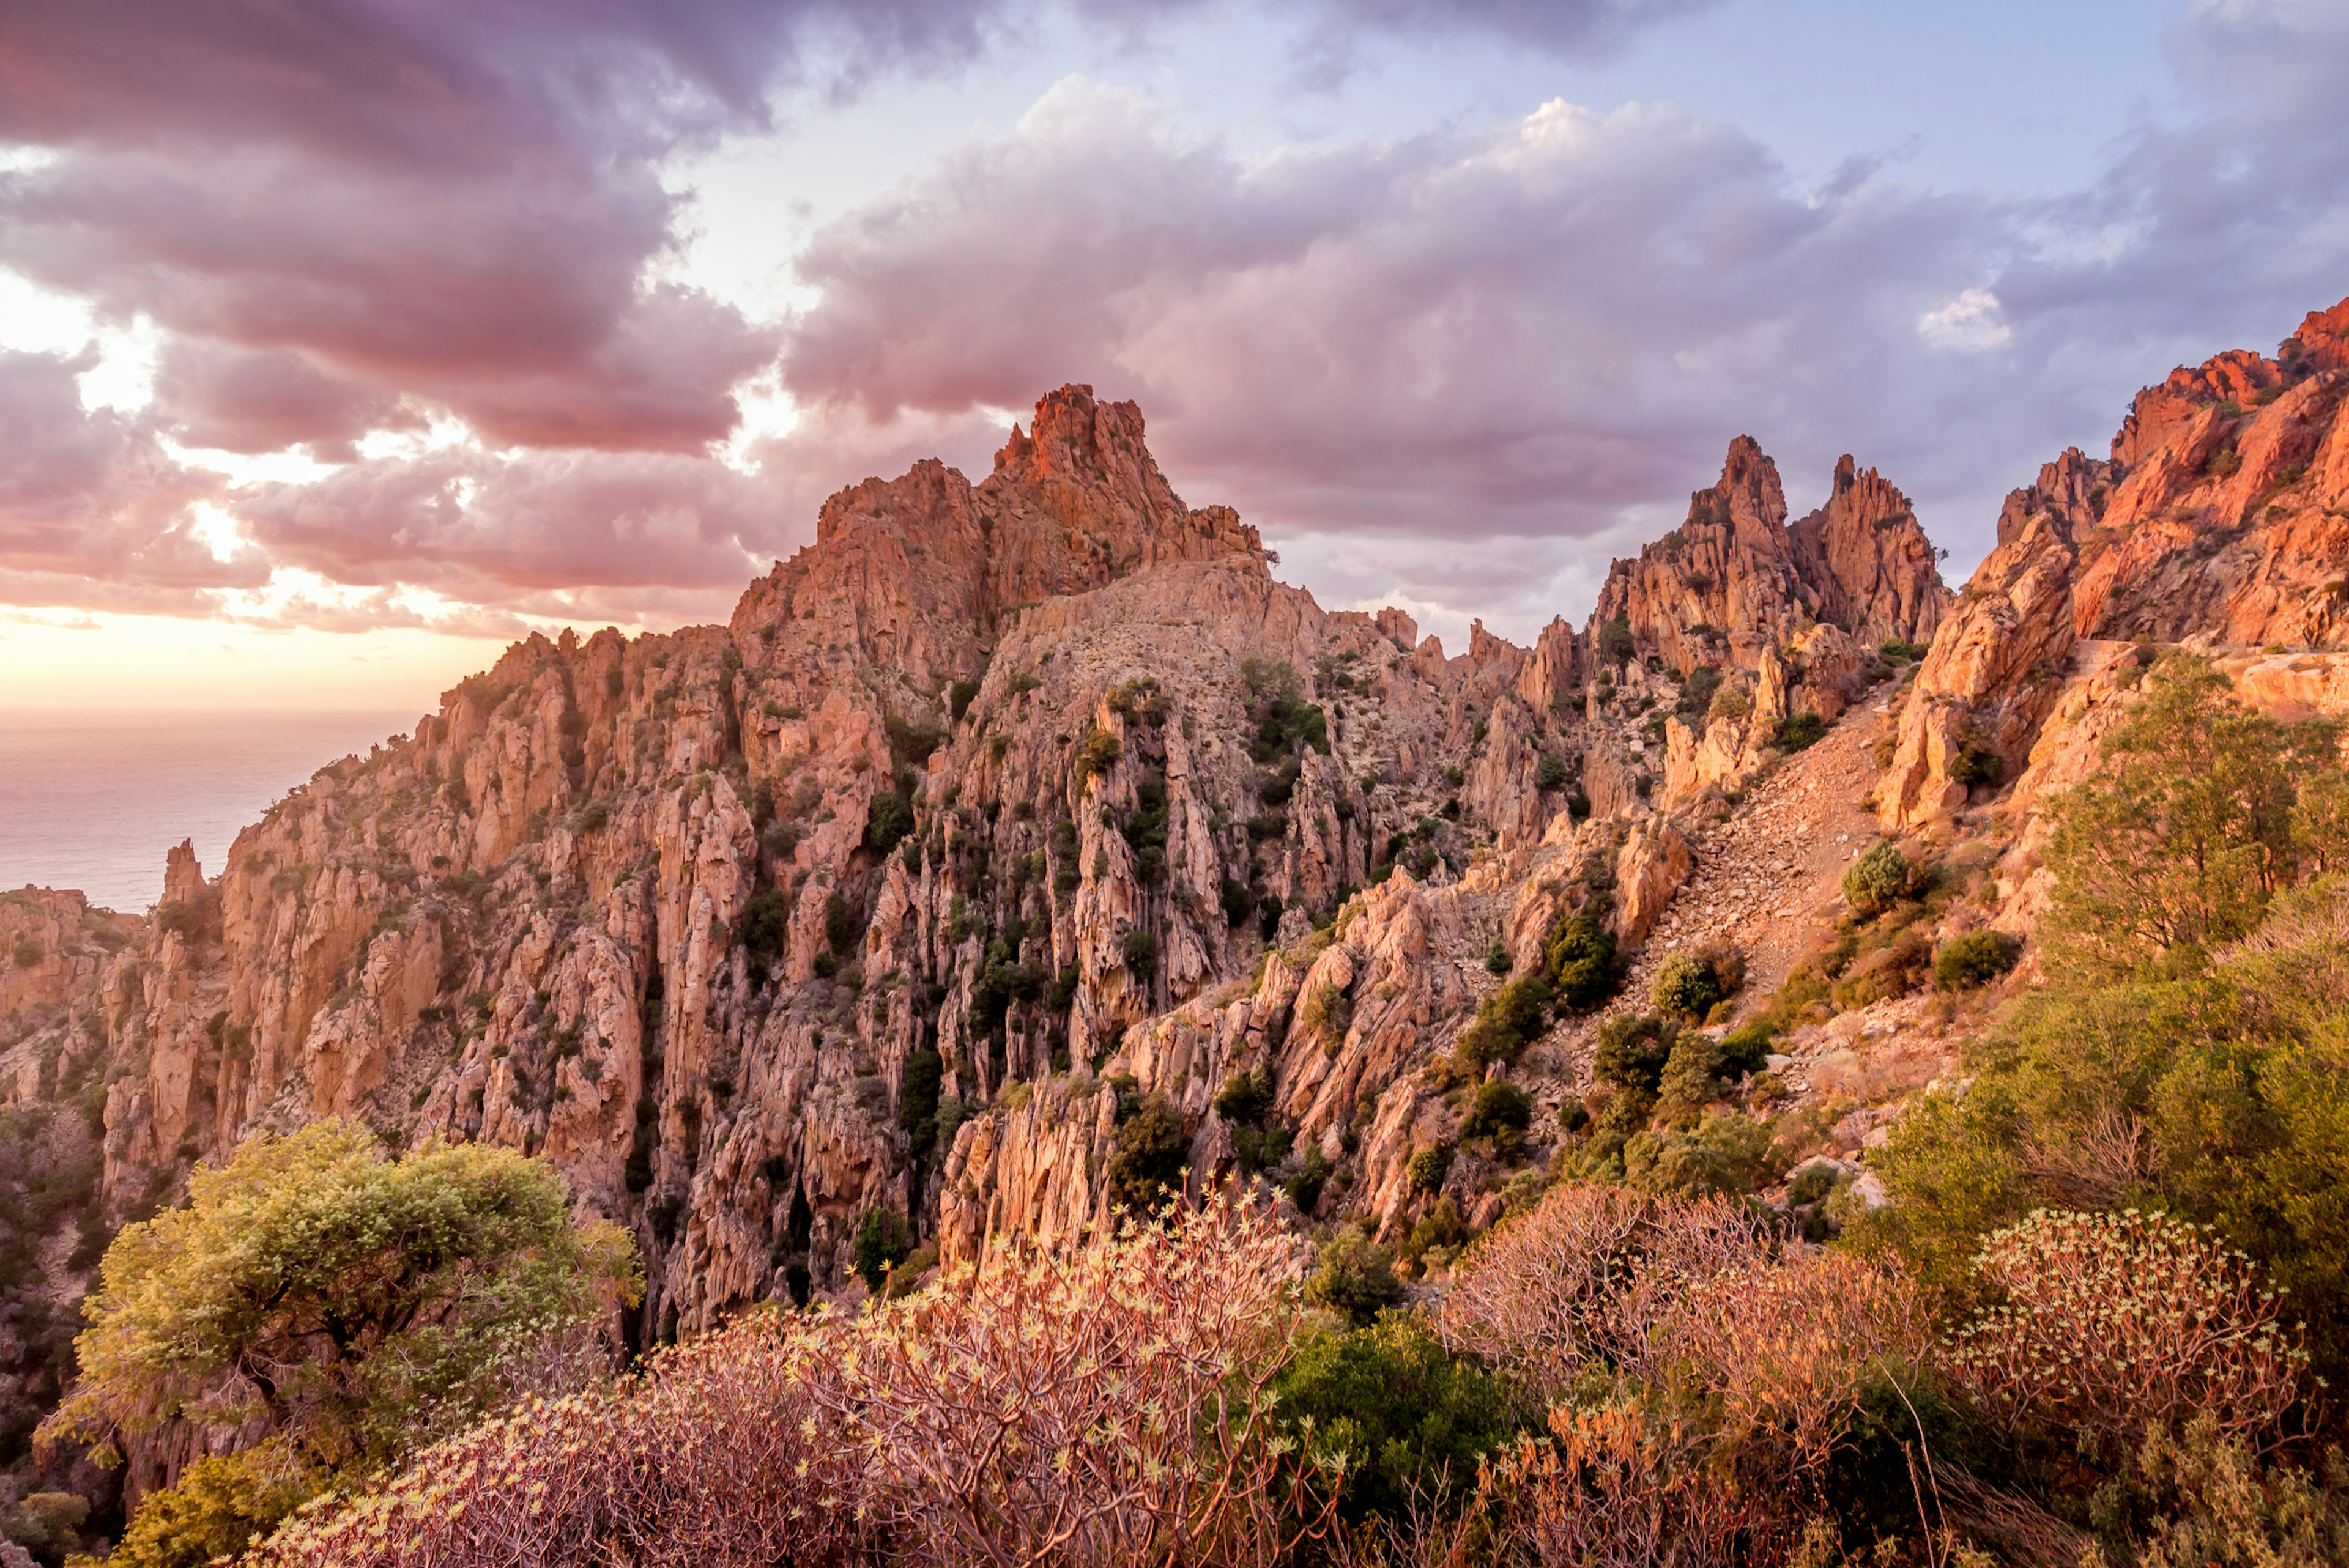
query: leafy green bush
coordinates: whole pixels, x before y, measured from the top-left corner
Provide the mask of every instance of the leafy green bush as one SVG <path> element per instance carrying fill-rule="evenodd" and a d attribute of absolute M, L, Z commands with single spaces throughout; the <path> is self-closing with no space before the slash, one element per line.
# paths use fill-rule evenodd
<path fill-rule="evenodd" d="M 1407 1171 L 1411 1190 L 1415 1193 L 1432 1193 L 1440 1190 L 1450 1171 L 1454 1156 L 1454 1148 L 1448 1144 L 1439 1144 L 1417 1150 L 1409 1159 Z"/>
<path fill-rule="evenodd" d="M 1514 1063 L 1547 1026 L 1552 987 L 1544 975 L 1530 975 L 1504 985 L 1482 1004 L 1477 1016 L 1459 1037 L 1454 1053 L 1463 1066 L 1478 1072 L 1492 1062 Z"/>
<path fill-rule="evenodd" d="M 949 711 L 951 721 L 959 725 L 980 689 L 980 684 L 978 680 L 957 679 L 949 687 Z"/>
<path fill-rule="evenodd" d="M 1992 983 L 2013 969 L 2020 957 L 2021 941 L 2008 933 L 1984 929 L 1961 934 L 1943 944 L 1934 959 L 1933 974 L 1936 988 L 1947 992 L 1974 989 Z"/>
<path fill-rule="evenodd" d="M 1878 841 L 1844 872 L 1841 891 L 1856 919 L 1872 920 L 1900 902 L 1912 896 L 1920 885 L 1919 871 L 1890 840 Z"/>
<path fill-rule="evenodd" d="M 1544 966 L 1554 985 L 1558 1005 L 1571 1011 L 1588 1012 L 1611 998 L 1619 985 L 1621 970 L 1611 932 L 1588 914 L 1576 914 L 1558 920 L 1544 943 Z"/>
<path fill-rule="evenodd" d="M 1659 967 L 1651 985 L 1651 1001 L 1661 1013 L 1690 1022 L 1702 1022 L 1715 1005 L 1723 999 L 1723 988 L 1713 965 L 1696 954 L 1682 951 L 1669 955 Z"/>
<path fill-rule="evenodd" d="M 1182 1118 L 1163 1094 L 1154 1094 L 1116 1127 L 1107 1175 L 1110 1202 L 1138 1214 L 1155 1212 L 1165 1201 L 1167 1192 L 1180 1192 L 1190 1146 Z"/>
<path fill-rule="evenodd" d="M 771 959 L 781 956 L 786 950 L 791 910 L 789 898 L 780 888 L 767 887 L 751 893 L 736 925 L 738 937 L 755 958 Z"/>
<path fill-rule="evenodd" d="M 1564 755 L 1555 751 L 1546 750 L 1540 753 L 1536 774 L 1536 789 L 1540 791 L 1552 792 L 1563 789 L 1571 779 L 1571 771 Z"/>
<path fill-rule="evenodd" d="M 877 1206 L 866 1209 L 859 1218 L 853 1248 L 853 1267 L 870 1291 L 877 1295 L 890 1269 L 912 1252 L 911 1233 L 905 1215 L 893 1208 Z"/>
<path fill-rule="evenodd" d="M 1628 1140 L 1621 1153 L 1626 1183 L 1644 1191 L 1697 1196 L 1750 1193 L 1773 1183 L 1783 1171 L 1783 1163 L 1774 1158 L 1772 1130 L 1765 1123 L 1734 1111 L 1707 1111 L 1693 1129 L 1641 1132 Z"/>
<path fill-rule="evenodd" d="M 1363 1236 L 1359 1231 L 1348 1227 L 1324 1244 L 1304 1290 L 1309 1304 L 1347 1315 L 1356 1326 L 1370 1324 L 1382 1310 L 1402 1304 L 1406 1290 L 1393 1271 L 1392 1252 Z"/>
<path fill-rule="evenodd" d="M 1122 753 L 1122 746 L 1115 733 L 1096 727 L 1090 732 L 1077 753 L 1076 765 L 1080 778 L 1088 779 L 1106 773 L 1116 765 Z"/>
<path fill-rule="evenodd" d="M 870 804 L 865 839 L 868 845 L 877 852 L 885 855 L 895 849 L 916 827 L 915 812 L 911 803 L 902 793 L 883 790 L 874 796 Z"/>
<path fill-rule="evenodd" d="M 2154 664 L 2127 717 L 2105 741 L 2100 772 L 2050 803 L 2056 826 L 2044 854 L 2055 885 L 2041 934 L 2052 972 L 2108 978 L 2138 970 L 2185 973 L 2200 966 L 2208 951 L 2248 934 L 2277 893 L 2309 876 L 2349 864 L 2337 801 L 2344 778 L 2332 723 L 2281 724 L 2243 706 L 2228 677 L 2204 661 L 2173 652 Z"/>
<path fill-rule="evenodd" d="M 1592 1073 L 1600 1083 L 1652 1093 L 1659 1088 L 1663 1069 L 1681 1032 L 1677 1023 L 1655 1016 L 1626 1014 L 1610 1019 L 1602 1026 L 1593 1052 Z"/>
<path fill-rule="evenodd" d="M 108 1563 L 121 1568 L 200 1568 L 216 1558 L 234 1557 L 265 1537 L 307 1497 L 316 1485 L 275 1444 L 227 1456 L 202 1455 L 184 1467 L 175 1485 L 143 1498 Z"/>
<path fill-rule="evenodd" d="M 1806 749 L 1824 738 L 1827 730 L 1826 725 L 1816 712 L 1805 710 L 1785 716 L 1777 722 L 1774 731 L 1774 743 L 1782 749 L 1792 752 Z"/>
<path fill-rule="evenodd" d="M 533 1345 L 550 1333 L 583 1332 L 618 1304 L 638 1298 L 642 1278 L 629 1235 L 607 1222 L 575 1225 L 560 1176 L 544 1163 L 501 1148 L 430 1142 L 400 1159 L 387 1159 L 364 1129 L 322 1121 L 285 1138 L 261 1133 L 241 1144 L 225 1167 L 193 1171 L 188 1205 L 125 1227 L 108 1249 L 79 1344 L 81 1378 L 46 1429 L 56 1439 L 109 1442 L 192 1415 L 283 1440 L 289 1473 L 370 1470 L 492 1407 Z"/>
<path fill-rule="evenodd" d="M 1531 1124 L 1533 1102 L 1518 1087 L 1506 1079 L 1493 1079 L 1479 1085 L 1470 1110 L 1461 1125 L 1463 1138 L 1490 1137 L 1506 1131 L 1523 1132 Z"/>
<path fill-rule="evenodd" d="M 1388 1310 L 1350 1331 L 1309 1330 L 1278 1386 L 1282 1410 L 1300 1433 L 1309 1419 L 1312 1447 L 1322 1453 L 1343 1456 L 1346 1482 L 1340 1503 L 1348 1519 L 1402 1518 L 1413 1504 L 1447 1511 L 1475 1486 L 1478 1456 L 1500 1448 L 1520 1430 L 1523 1418 L 1506 1384 L 1474 1361 L 1450 1353 L 1418 1314 Z"/>

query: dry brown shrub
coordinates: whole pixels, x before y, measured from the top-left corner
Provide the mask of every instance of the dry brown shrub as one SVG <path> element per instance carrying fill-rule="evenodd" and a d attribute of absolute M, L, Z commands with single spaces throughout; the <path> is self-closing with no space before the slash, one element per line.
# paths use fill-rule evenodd
<path fill-rule="evenodd" d="M 1547 1396 L 1562 1394 L 1589 1353 L 1610 1301 L 1628 1283 L 1634 1251 L 1651 1229 L 1655 1202 L 1619 1187 L 1570 1183 L 1553 1188 L 1534 1209 L 1485 1234 L 1454 1266 L 1451 1285 L 1436 1313 L 1437 1330 L 1450 1347 L 1516 1367 Z"/>
<path fill-rule="evenodd" d="M 1940 1357 L 1950 1381 L 1993 1422 L 2075 1431 L 2111 1445 L 2136 1448 L 2152 1433 L 2180 1428 L 2189 1418 L 2207 1417 L 2219 1439 L 2266 1442 L 2299 1398 L 2306 1353 L 2281 1322 L 2279 1297 L 2261 1289 L 2252 1263 L 2192 1223 L 2131 1210 L 2116 1214 L 2041 1212 L 1990 1238 L 1975 1263 L 1978 1273 L 2007 1298 L 1954 1336 Z"/>
<path fill-rule="evenodd" d="M 1515 1367 L 1556 1403 L 1588 1367 L 1634 1380 L 1682 1423 L 1686 1437 L 1755 1486 L 1803 1492 L 1823 1480 L 1832 1451 L 1849 1434 L 1872 1384 L 1909 1382 L 1930 1347 L 1929 1320 L 1914 1285 L 1904 1274 L 1849 1254 L 1823 1253 L 1757 1227 L 1740 1205 L 1728 1200 L 1644 1200 L 1608 1188 L 1556 1189 L 1535 1211 L 1493 1233 L 1463 1261 L 1437 1318 L 1448 1343 Z"/>
<path fill-rule="evenodd" d="M 1506 1563 L 1577 1568 L 1645 1568 L 1666 1563 L 1689 1568 L 1770 1559 L 1773 1538 L 1783 1533 L 1782 1522 L 1705 1464 L 1695 1435 L 1683 1427 L 1656 1423 L 1632 1405 L 1614 1405 L 1580 1412 L 1555 1409 L 1549 1418 L 1551 1443 L 1526 1441 L 1487 1464 L 1480 1476 L 1478 1503 Z"/>
<path fill-rule="evenodd" d="M 1273 1563 L 1326 1526 L 1309 1468 L 1278 1432 L 1268 1389 L 1291 1354 L 1300 1258 L 1267 1207 L 1218 1203 L 1059 1258 L 1016 1256 L 860 1318 L 761 1313 L 659 1357 L 643 1376 L 559 1401 L 536 1400 L 425 1454 L 393 1480 L 362 1496 L 314 1504 L 256 1556 L 264 1568 L 461 1568 L 626 1562 L 652 1567 L 915 1560 L 940 1563 Z"/>

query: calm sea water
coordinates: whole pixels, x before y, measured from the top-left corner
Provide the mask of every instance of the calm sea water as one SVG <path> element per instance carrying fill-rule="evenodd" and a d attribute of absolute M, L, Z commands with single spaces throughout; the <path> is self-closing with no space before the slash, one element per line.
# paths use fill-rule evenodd
<path fill-rule="evenodd" d="M 191 839 L 205 874 L 216 875 L 237 831 L 257 820 L 271 803 L 326 765 L 413 727 L 417 711 L 110 711 L 83 715 L 0 709 L 0 890 L 33 884 L 82 890 L 94 904 L 140 913 L 160 899 L 166 852 L 183 839 Z"/>

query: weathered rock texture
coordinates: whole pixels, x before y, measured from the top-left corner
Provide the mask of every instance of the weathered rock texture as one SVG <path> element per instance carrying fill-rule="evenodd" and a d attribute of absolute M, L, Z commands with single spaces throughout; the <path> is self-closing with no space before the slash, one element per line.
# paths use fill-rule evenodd
<path fill-rule="evenodd" d="M 730 624 L 650 636 L 532 637 L 450 692 L 409 738 L 325 769 L 244 831 L 209 878 L 182 845 L 151 917 L 115 917 L 37 889 L 0 898 L 0 1108 L 67 1108 L 101 1138 L 104 1217 L 164 1202 L 253 1130 L 347 1116 L 404 1147 L 443 1136 L 499 1142 L 557 1162 L 585 1205 L 635 1228 L 651 1278 L 637 1336 L 695 1329 L 752 1300 L 845 1293 L 860 1217 L 886 1206 L 948 1261 L 979 1256 L 1008 1234 L 1060 1242 L 1108 1220 L 1154 1099 L 1184 1146 L 1172 1178 L 1195 1190 L 1260 1166 L 1312 1214 L 1402 1234 L 1447 1196 L 1480 1224 L 1547 1159 L 1557 1107 L 1584 1083 L 1591 1019 L 1559 1024 L 1514 1069 L 1542 1108 L 1524 1149 L 1462 1145 L 1465 1079 L 1450 1049 L 1478 1007 L 1572 915 L 1605 920 L 1644 978 L 1670 950 L 1727 942 L 1774 985 L 1837 916 L 1839 876 L 1874 820 L 2000 863 L 1994 892 L 1953 908 L 1949 925 L 2030 919 L 2030 812 L 2085 767 L 2150 645 L 2195 639 L 2277 712 L 2339 710 L 2344 579 L 2349 579 L 2349 304 L 2308 320 L 2277 359 L 2228 354 L 2140 396 L 2107 460 L 2067 451 L 2006 503 L 1996 548 L 1954 602 L 1904 497 L 1875 473 L 1839 463 L 1826 505 L 1790 526 L 1775 468 L 1744 437 L 1680 530 L 1612 570 L 1590 626 L 1554 622 L 1527 650 L 1476 628 L 1455 656 L 1398 610 L 1332 614 L 1271 577 L 1256 533 L 1226 508 L 1187 509 L 1148 456 L 1140 411 L 1068 387 L 1042 399 L 978 484 L 934 461 L 833 496 L 812 544 L 749 587 Z M 1894 994 L 1834 1006 L 1787 1044 L 1785 1083 L 1861 1105 L 1819 1136 L 1848 1158 L 1887 1103 L 1949 1055 L 1941 1026 Z M 1437 1191 L 1412 1180 L 1414 1154 L 1458 1149 Z M 169 1470 L 161 1450 L 132 1456 L 134 1489 Z"/>
<path fill-rule="evenodd" d="M 1950 596 L 1939 579 L 1935 555 L 1904 496 L 1873 469 L 1859 474 L 1847 455 L 1837 464 L 1827 504 L 1791 526 L 1776 467 L 1749 436 L 1732 442 L 1720 480 L 1692 496 L 1687 521 L 1631 560 L 1615 561 L 1598 603 L 1597 623 L 1619 622 L 1638 653 L 1659 653 L 1672 670 L 1684 673 L 1701 666 L 1754 669 L 1807 626 L 1824 623 L 1853 634 L 1871 647 L 1881 640 L 1920 641 L 1930 635 L 1945 613 Z"/>
<path fill-rule="evenodd" d="M 2341 412 L 2349 380 L 2349 304 L 2308 317 L 2274 359 L 2232 350 L 2139 393 L 2103 461 L 2070 449 L 2008 499 L 1998 525 L 1998 546 L 1977 571 L 1937 634 L 1901 719 L 1898 748 L 1879 799 L 1888 828 L 1918 826 L 1961 808 L 1974 789 L 2019 774 L 2086 640 L 2208 641 L 2216 645 L 2330 649 L 2349 636 L 2349 421 Z"/>

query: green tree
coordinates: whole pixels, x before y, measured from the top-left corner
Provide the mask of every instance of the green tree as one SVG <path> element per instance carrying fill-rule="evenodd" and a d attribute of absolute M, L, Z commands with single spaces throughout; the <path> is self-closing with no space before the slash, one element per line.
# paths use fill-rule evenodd
<path fill-rule="evenodd" d="M 2055 884 L 2044 934 L 2051 968 L 2068 975 L 2112 977 L 2147 968 L 2182 974 L 2199 967 L 2209 949 L 2249 933 L 2277 892 L 2297 880 L 2304 858 L 2326 855 L 2338 765 L 2336 727 L 2327 722 L 2282 725 L 2241 704 L 2228 678 L 2203 659 L 2174 652 L 2153 665 L 2129 717 L 2104 741 L 2102 771 L 2052 802 L 2055 829 L 2044 855 Z M 2302 779 L 2313 774 L 2330 777 L 2309 792 L 2313 813 L 2298 810 Z"/>
<path fill-rule="evenodd" d="M 189 1205 L 126 1227 L 107 1252 L 78 1344 L 81 1377 L 43 1432 L 49 1440 L 81 1439 L 108 1453 L 117 1435 L 155 1430 L 182 1418 L 250 1429 L 274 1443 L 286 1474 L 368 1470 L 470 1419 L 505 1398 L 517 1353 L 552 1334 L 579 1334 L 613 1305 L 640 1298 L 641 1274 L 629 1236 L 611 1222 L 574 1223 L 561 1179 L 544 1163 L 502 1149 L 431 1142 L 402 1159 L 388 1158 L 363 1128 L 326 1121 L 283 1138 L 262 1133 L 241 1146 L 226 1166 L 192 1174 Z"/>

